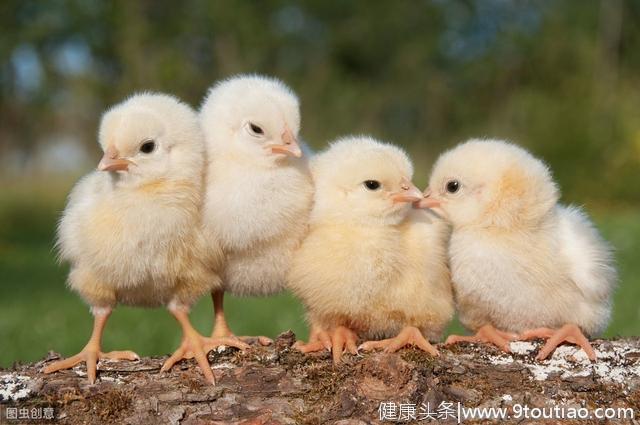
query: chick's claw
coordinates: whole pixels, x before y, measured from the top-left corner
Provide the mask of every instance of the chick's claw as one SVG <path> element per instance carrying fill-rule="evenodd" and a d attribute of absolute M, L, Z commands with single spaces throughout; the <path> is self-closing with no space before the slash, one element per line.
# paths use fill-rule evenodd
<path fill-rule="evenodd" d="M 322 344 L 327 350 L 331 351 L 332 346 L 331 335 L 326 331 L 314 325 L 311 330 L 310 337 L 310 342 L 317 342 Z"/>
<path fill-rule="evenodd" d="M 233 345 L 234 347 L 239 348 L 243 350 L 250 348 L 250 343 L 256 342 L 262 346 L 268 346 L 274 343 L 271 338 L 264 336 L 237 336 L 232 333 L 221 337 L 219 336 L 212 336 L 212 339 L 223 338 L 235 340 L 237 345 Z M 228 345 L 226 344 L 220 344 L 223 345 Z"/>
<path fill-rule="evenodd" d="M 368 341 L 360 345 L 360 349 L 364 351 L 371 351 L 377 349 L 382 349 L 386 352 L 390 353 L 395 352 L 401 348 L 408 345 L 412 345 L 417 347 L 433 356 L 439 356 L 439 352 L 431 344 L 422 334 L 418 328 L 414 327 L 404 327 L 396 337 L 377 341 Z"/>
<path fill-rule="evenodd" d="M 304 354 L 308 354 L 308 353 L 321 351 L 327 348 L 322 343 L 318 341 L 305 343 L 302 341 L 297 341 L 293 346 L 293 348 L 299 351 Z"/>
<path fill-rule="evenodd" d="M 95 383 L 97 374 L 97 364 L 100 359 L 119 360 L 139 360 L 139 356 L 134 351 L 114 351 L 106 353 L 101 352 L 99 348 L 91 347 L 86 347 L 79 353 L 66 359 L 55 362 L 42 369 L 43 373 L 47 374 L 62 370 L 73 368 L 73 367 L 82 362 L 86 362 L 88 380 L 91 384 Z"/>
<path fill-rule="evenodd" d="M 190 343 L 185 340 L 179 348 L 166 360 L 161 369 L 160 372 L 164 372 L 170 370 L 174 364 L 181 360 L 189 358 L 195 357 L 197 362 L 205 377 L 205 378 L 210 384 L 215 385 L 215 378 L 209 365 L 206 353 L 202 346 L 195 347 Z"/>
<path fill-rule="evenodd" d="M 229 337 L 211 338 L 204 337 L 193 328 L 189 319 L 187 309 L 172 306 L 169 310 L 180 324 L 182 328 L 183 338 L 181 345 L 165 362 L 161 368 L 161 372 L 169 370 L 174 364 L 183 359 L 195 358 L 207 381 L 215 386 L 215 378 L 208 362 L 207 353 L 212 350 L 222 345 L 225 345 L 242 349 L 248 348 L 248 345 L 234 338 Z"/>
<path fill-rule="evenodd" d="M 445 342 L 445 345 L 450 345 L 459 342 L 485 343 L 492 344 L 507 353 L 511 351 L 509 342 L 518 339 L 518 335 L 512 333 L 501 331 L 490 325 L 485 325 L 478 329 L 475 335 L 471 336 L 450 335 Z"/>
<path fill-rule="evenodd" d="M 265 336 L 260 336 L 250 337 L 246 336 L 244 337 L 240 337 L 241 340 L 246 340 L 244 341 L 255 339 L 257 339 L 258 343 L 263 346 L 268 346 L 272 344 L 273 344 L 273 339 L 270 338 Z"/>
<path fill-rule="evenodd" d="M 536 360 L 545 360 L 561 343 L 566 342 L 580 346 L 585 352 L 591 361 L 596 361 L 596 355 L 595 351 L 579 327 L 574 324 L 567 324 L 557 330 L 547 328 L 540 328 L 527 331 L 521 335 L 521 339 L 532 339 L 539 338 L 548 339 L 536 357 Z"/>
<path fill-rule="evenodd" d="M 530 340 L 539 338 L 546 339 L 550 338 L 555 333 L 554 329 L 543 327 L 529 330 L 523 332 L 519 335 L 519 339 L 524 340 Z"/>
<path fill-rule="evenodd" d="M 327 349 L 331 351 L 334 364 L 338 363 L 342 360 L 342 356 L 345 350 L 354 355 L 358 355 L 357 341 L 358 337 L 356 333 L 350 329 L 343 326 L 338 326 L 329 332 L 322 330 L 313 330 L 310 339 L 309 343 L 304 343 L 299 341 L 294 344 L 294 348 L 304 353 L 316 352 Z"/>
<path fill-rule="evenodd" d="M 227 347 L 232 347 L 244 351 L 250 348 L 248 344 L 235 337 L 225 337 L 209 338 L 202 336 L 199 337 L 203 339 L 203 346 L 206 354 L 207 353 L 222 346 Z M 185 359 L 190 359 L 196 357 L 192 351 L 187 351 L 184 356 Z"/>
<path fill-rule="evenodd" d="M 223 338 L 207 338 L 195 333 L 185 336 L 180 347 L 165 361 L 160 371 L 163 372 L 170 370 L 176 363 L 184 359 L 188 359 L 195 358 L 207 381 L 215 386 L 215 378 L 208 363 L 207 353 L 212 350 L 222 345 L 234 347 L 241 349 L 247 349 L 248 345 L 233 338 L 221 337 Z"/>
<path fill-rule="evenodd" d="M 330 334 L 326 331 L 317 326 L 313 325 L 310 332 L 308 344 L 302 341 L 298 341 L 294 344 L 293 348 L 305 354 L 312 352 L 316 352 L 321 351 L 325 349 L 331 352 L 332 344 L 331 338 Z"/>
<path fill-rule="evenodd" d="M 124 351 L 113 351 L 106 353 L 100 353 L 100 358 L 112 360 L 125 360 L 136 361 L 141 359 L 135 352 L 126 350 Z"/>
<path fill-rule="evenodd" d="M 234 346 L 243 350 L 249 348 L 249 343 L 256 341 L 263 346 L 268 346 L 272 344 L 273 340 L 265 336 L 237 336 L 232 333 L 228 328 L 222 329 L 215 328 L 210 338 L 214 340 L 219 339 L 228 339 L 234 340 L 237 345 Z M 219 344 L 222 345 L 228 345 L 226 344 Z"/>
<path fill-rule="evenodd" d="M 354 331 L 342 326 L 338 326 L 331 334 L 332 352 L 334 365 L 335 364 L 339 363 L 345 350 L 354 355 L 358 355 L 357 340 L 358 338 Z"/>

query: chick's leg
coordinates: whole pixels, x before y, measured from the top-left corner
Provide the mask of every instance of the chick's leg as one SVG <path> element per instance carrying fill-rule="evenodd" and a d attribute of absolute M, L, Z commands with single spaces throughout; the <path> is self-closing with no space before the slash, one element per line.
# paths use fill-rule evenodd
<path fill-rule="evenodd" d="M 331 349 L 334 364 L 339 363 L 345 350 L 354 355 L 358 354 L 357 341 L 358 337 L 356 333 L 347 327 L 339 326 L 328 332 L 316 326 L 312 326 L 310 337 L 310 341 L 306 344 L 300 341 L 296 342 L 294 348 L 304 353 L 316 352 L 326 349 Z"/>
<path fill-rule="evenodd" d="M 475 335 L 471 336 L 450 335 L 445 341 L 445 345 L 450 345 L 459 342 L 487 343 L 495 345 L 504 352 L 510 352 L 510 341 L 516 340 L 519 337 L 515 334 L 501 331 L 495 328 L 491 325 L 485 325 L 478 329 Z"/>
<path fill-rule="evenodd" d="M 212 338 L 221 337 L 229 337 L 234 336 L 228 325 L 225 317 L 223 303 L 224 305 L 224 291 L 212 291 L 212 297 L 214 309 L 214 326 L 212 334 Z"/>
<path fill-rule="evenodd" d="M 215 384 L 215 379 L 207 359 L 207 353 L 221 345 L 227 345 L 242 349 L 246 348 L 246 344 L 229 337 L 207 338 L 199 334 L 197 330 L 191 325 L 186 308 L 177 306 L 170 306 L 169 310 L 181 326 L 183 334 L 182 342 L 179 348 L 166 360 L 161 369 L 161 372 L 171 369 L 174 364 L 183 359 L 195 358 L 205 377 L 210 384 Z"/>
<path fill-rule="evenodd" d="M 94 316 L 94 324 L 92 333 L 88 342 L 81 352 L 71 357 L 64 360 L 58 361 L 47 366 L 42 371 L 47 374 L 57 371 L 71 368 L 84 361 L 86 363 L 88 380 L 92 384 L 96 382 L 97 362 L 101 359 L 126 360 L 139 360 L 139 356 L 135 353 L 131 351 L 114 351 L 107 353 L 101 352 L 101 340 L 105 325 L 112 311 L 111 308 L 93 308 L 92 312 Z"/>
<path fill-rule="evenodd" d="M 269 338 L 265 336 L 251 337 L 236 337 L 230 329 L 228 325 L 225 317 L 223 303 L 224 305 L 224 291 L 212 291 L 212 297 L 214 308 L 214 326 L 211 338 L 217 338 L 224 337 L 237 339 L 240 341 L 246 341 L 256 338 L 260 344 L 265 346 L 270 345 L 273 341 Z"/>
<path fill-rule="evenodd" d="M 567 324 L 559 329 L 555 330 L 548 328 L 539 328 L 523 332 L 520 336 L 521 339 L 528 340 L 538 338 L 548 339 L 546 343 L 539 352 L 535 359 L 539 360 L 545 360 L 558 346 L 564 342 L 568 342 L 572 344 L 579 345 L 585 352 L 591 361 L 596 361 L 596 354 L 593 348 L 579 327 L 574 324 Z"/>
<path fill-rule="evenodd" d="M 402 329 L 396 337 L 377 341 L 368 341 L 361 344 L 359 348 L 365 351 L 371 351 L 375 349 L 384 349 L 385 352 L 394 352 L 403 347 L 409 345 L 417 346 L 419 348 L 433 356 L 439 356 L 438 352 L 423 335 L 417 327 L 409 326 Z"/>

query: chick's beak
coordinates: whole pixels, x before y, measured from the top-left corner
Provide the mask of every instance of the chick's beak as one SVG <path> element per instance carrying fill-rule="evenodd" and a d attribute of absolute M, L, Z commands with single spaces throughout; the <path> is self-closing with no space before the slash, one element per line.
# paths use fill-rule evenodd
<path fill-rule="evenodd" d="M 121 157 L 117 149 L 111 145 L 106 149 L 102 158 L 98 165 L 97 169 L 100 171 L 128 171 L 128 168 L 131 163 L 131 161 Z"/>
<path fill-rule="evenodd" d="M 441 205 L 441 201 L 432 196 L 432 193 L 430 189 L 426 189 L 424 193 L 422 198 L 415 205 L 419 208 L 423 209 L 439 207 Z"/>
<path fill-rule="evenodd" d="M 394 203 L 400 203 L 404 202 L 411 203 L 420 201 L 422 198 L 422 193 L 411 181 L 404 177 L 401 181 L 401 190 L 392 194 L 391 198 Z"/>
<path fill-rule="evenodd" d="M 270 146 L 272 153 L 281 153 L 293 156 L 299 159 L 302 155 L 302 152 L 298 142 L 292 132 L 287 127 L 281 136 L 282 144 L 275 144 Z"/>

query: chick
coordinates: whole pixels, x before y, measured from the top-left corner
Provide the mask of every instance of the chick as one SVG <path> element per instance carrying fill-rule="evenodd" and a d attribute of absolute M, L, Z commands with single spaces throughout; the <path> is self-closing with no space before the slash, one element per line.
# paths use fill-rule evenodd
<path fill-rule="evenodd" d="M 434 215 L 412 208 L 412 203 L 420 200 L 422 194 L 410 181 L 413 171 L 410 159 L 400 148 L 366 137 L 347 137 L 334 142 L 330 148 L 313 159 L 311 168 L 315 186 L 315 201 L 311 215 L 309 233 L 294 258 L 288 281 L 292 290 L 305 304 L 312 330 L 309 344 L 298 343 L 297 347 L 305 353 L 332 347 L 334 363 L 339 361 L 345 349 L 355 355 L 358 336 L 365 339 L 388 338 L 381 341 L 369 341 L 359 346 L 365 350 L 379 348 L 394 351 L 408 344 L 415 345 L 435 356 L 437 352 L 427 339 L 437 339 L 453 315 L 453 300 L 449 273 L 446 260 L 446 244 L 448 237 L 448 226 Z"/>
<path fill-rule="evenodd" d="M 300 123 L 299 103 L 296 96 L 288 87 L 278 80 L 255 75 L 240 75 L 218 83 L 211 88 L 201 108 L 200 121 L 204 132 L 208 156 L 205 209 L 204 214 L 208 240 L 220 241 L 226 257 L 226 265 L 222 279 L 223 285 L 212 292 L 215 315 L 213 337 L 234 337 L 226 322 L 223 307 L 224 291 L 240 296 L 265 296 L 282 291 L 293 252 L 299 245 L 306 232 L 313 194 L 312 180 L 298 138 Z M 258 337 L 262 344 L 271 343 L 267 337 Z"/>
<path fill-rule="evenodd" d="M 490 342 L 509 352 L 508 340 L 516 338 L 515 332 L 525 339 L 538 337 L 549 338 L 537 357 L 544 360 L 563 341 L 580 345 L 591 359 L 595 359 L 595 353 L 584 334 L 595 335 L 607 328 L 611 309 L 611 294 L 616 282 L 616 273 L 610 247 L 601 238 L 585 214 L 577 208 L 558 205 L 559 192 L 546 165 L 518 146 L 497 140 L 471 140 L 443 154 L 436 163 L 421 206 L 432 208 L 452 222 L 453 228 L 449 251 L 450 263 L 460 321 L 477 334 L 471 337 L 451 336 L 446 342 L 469 341 Z"/>
<path fill-rule="evenodd" d="M 106 353 L 101 352 L 101 337 L 107 320 L 116 304 L 150 307 L 166 306 L 183 328 L 183 344 L 163 365 L 165 371 L 181 358 L 195 356 L 207 380 L 213 383 L 214 379 L 205 352 L 221 343 L 200 336 L 190 323 L 188 316 L 189 308 L 201 295 L 221 286 L 217 271 L 222 268 L 223 254 L 218 244 L 209 239 L 206 251 L 201 229 L 203 194 L 204 144 L 196 113 L 191 108 L 169 95 L 149 93 L 134 95 L 103 114 L 99 131 L 99 142 L 105 153 L 97 170 L 82 178 L 73 189 L 58 228 L 57 244 L 61 258 L 71 263 L 68 285 L 90 305 L 94 320 L 93 333 L 85 348 L 73 357 L 48 365 L 43 372 L 48 373 L 72 367 L 82 361 L 86 362 L 89 381 L 95 382 L 97 361 L 102 358 L 121 359 L 137 359 L 136 354 L 129 351 Z M 234 341 L 224 340 L 230 346 Z"/>

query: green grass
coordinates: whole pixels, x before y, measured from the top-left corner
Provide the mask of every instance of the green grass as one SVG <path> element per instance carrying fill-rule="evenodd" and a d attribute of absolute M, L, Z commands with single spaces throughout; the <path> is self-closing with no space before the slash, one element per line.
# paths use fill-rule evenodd
<path fill-rule="evenodd" d="M 40 359 L 51 349 L 66 355 L 72 355 L 84 346 L 91 330 L 91 317 L 87 308 L 76 295 L 64 288 L 67 268 L 56 263 L 52 248 L 56 220 L 64 205 L 64 194 L 69 188 L 69 183 L 49 182 L 47 188 L 5 185 L 0 200 L 0 366 L 6 367 L 18 360 L 25 362 Z M 605 236 L 616 247 L 621 276 L 620 287 L 616 293 L 613 320 L 605 336 L 628 336 L 640 334 L 640 265 L 636 255 L 640 250 L 640 210 L 636 208 L 598 210 L 594 218 Z M 177 347 L 180 339 L 179 327 L 164 309 L 141 309 L 120 307 L 114 312 L 105 332 L 103 346 L 105 350 L 132 349 L 143 355 L 156 355 L 168 353 Z M 307 336 L 302 307 L 289 293 L 261 299 L 227 297 L 226 310 L 231 327 L 239 334 L 273 336 L 290 328 L 303 339 Z M 204 297 L 194 308 L 191 316 L 195 327 L 205 334 L 211 330 L 212 311 L 210 298 Z M 449 331 L 461 332 L 460 326 L 455 322 Z"/>
<path fill-rule="evenodd" d="M 639 208 L 625 210 L 606 213 L 600 211 L 593 216 L 604 237 L 611 242 L 617 252 L 615 254 L 619 270 L 619 285 L 615 294 L 612 320 L 608 329 L 605 333 L 606 337 L 625 336 L 640 336 L 640 212 Z"/>

